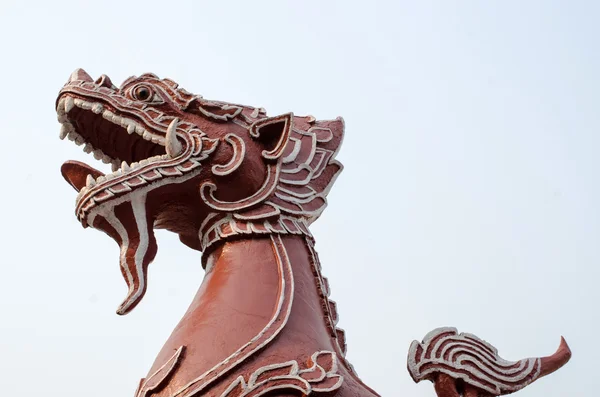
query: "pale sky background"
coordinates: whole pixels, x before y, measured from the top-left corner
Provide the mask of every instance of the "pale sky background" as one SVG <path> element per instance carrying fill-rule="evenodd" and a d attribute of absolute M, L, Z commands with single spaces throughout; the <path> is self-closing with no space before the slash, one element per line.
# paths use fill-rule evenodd
<path fill-rule="evenodd" d="M 2 250 L 0 286 L 0 396 L 130 397 L 190 302 L 203 277 L 199 253 L 182 246 L 175 235 L 158 231 L 159 252 L 150 268 L 148 293 L 138 308 L 124 318 L 114 314 L 127 289 L 118 269 L 118 245 L 100 232 L 81 228 L 73 214 L 75 193 L 60 176 L 60 165 L 67 159 L 80 159 L 97 167 L 102 165 L 69 141 L 60 141 L 54 107 L 55 96 L 75 68 L 83 67 L 95 78 L 106 72 L 117 85 L 129 76 L 149 72 L 177 80 L 183 87 L 204 97 L 265 107 L 271 116 L 290 111 L 322 118 L 345 117 L 347 130 L 339 158 L 346 167 L 329 196 L 330 206 L 312 229 L 340 314 L 340 326 L 347 330 L 349 358 L 364 381 L 384 396 L 435 396 L 431 383 L 413 384 L 405 367 L 409 344 L 437 326 L 451 325 L 484 338 L 497 346 L 502 357 L 512 360 L 554 353 L 563 334 L 573 350 L 573 359 L 564 369 L 518 393 L 522 397 L 594 396 L 598 394 L 600 221 L 599 152 L 600 144 L 600 2 L 592 1 L 227 1 L 95 1 L 2 1 L 0 8 L 0 70 L 2 77 L 0 116 L 3 134 L 0 243 Z"/>

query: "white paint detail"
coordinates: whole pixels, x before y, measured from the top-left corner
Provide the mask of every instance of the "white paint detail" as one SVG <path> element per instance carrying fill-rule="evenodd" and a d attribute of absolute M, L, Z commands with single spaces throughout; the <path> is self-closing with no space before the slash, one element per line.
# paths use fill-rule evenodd
<path fill-rule="evenodd" d="M 231 145 L 233 149 L 233 153 L 232 157 L 228 163 L 223 165 L 214 165 L 211 169 L 214 175 L 220 176 L 224 176 L 228 175 L 232 173 L 240 167 L 245 158 L 246 148 L 245 143 L 243 139 L 234 134 L 230 133 L 225 136 L 224 140 Z"/>
<path fill-rule="evenodd" d="M 258 396 L 269 395 L 273 392 L 278 391 L 287 391 L 290 389 L 298 390 L 305 396 L 313 396 L 312 392 L 325 393 L 330 393 L 340 388 L 344 380 L 343 376 L 338 374 L 338 362 L 336 354 L 330 351 L 320 351 L 312 354 L 311 358 L 312 366 L 301 371 L 297 360 L 292 360 L 282 363 L 271 364 L 261 367 L 252 373 L 247 383 L 242 375 L 236 378 L 221 395 L 220 397 L 240 396 L 253 395 Z M 327 355 L 331 356 L 332 364 L 331 369 L 326 371 L 323 367 L 318 364 L 318 358 L 323 355 Z M 331 379 L 332 377 L 338 380 L 329 387 L 319 387 L 319 383 Z M 287 369 L 288 368 L 287 374 L 281 374 L 281 371 L 276 371 L 277 375 L 269 376 L 263 376 L 271 371 Z M 318 372 L 320 376 L 307 376 L 308 380 L 301 376 L 305 374 L 309 374 Z M 285 381 L 289 381 L 286 385 Z M 241 394 L 237 393 L 241 390 Z"/>
<path fill-rule="evenodd" d="M 148 251 L 149 243 L 148 226 L 146 216 L 146 192 L 135 191 L 131 195 L 131 204 L 139 236 L 140 241 L 135 253 L 134 260 L 136 276 L 140 284 L 136 288 L 135 283 L 130 282 L 128 296 L 118 309 L 116 313 L 125 314 L 129 309 L 137 300 L 144 291 L 146 280 L 146 276 L 143 267 L 143 260 Z"/>
<path fill-rule="evenodd" d="M 217 188 L 215 184 L 211 182 L 205 182 L 200 187 L 200 194 L 204 202 L 211 208 L 222 211 L 235 211 L 251 207 L 266 200 L 276 187 L 278 180 L 280 167 L 276 165 L 267 167 L 267 174 L 262 185 L 255 193 L 250 196 L 234 202 L 228 202 L 220 200 L 215 197 L 214 193 Z"/>
<path fill-rule="evenodd" d="M 110 207 L 101 216 L 105 218 L 108 223 L 112 226 L 119 235 L 120 239 L 121 239 L 119 263 L 125 275 L 127 282 L 128 286 L 133 285 L 133 277 L 126 262 L 127 258 L 127 252 L 129 248 L 129 237 L 125 228 L 118 218 L 116 216 L 114 212 L 114 207 Z"/>
<path fill-rule="evenodd" d="M 541 369 L 541 358 L 530 358 L 511 363 L 499 357 L 497 349 L 490 344 L 474 335 L 466 333 L 459 334 L 455 327 L 441 327 L 430 332 L 426 335 L 421 343 L 413 341 L 409 349 L 408 360 L 408 371 L 415 382 L 427 379 L 434 373 L 444 373 L 455 379 L 461 379 L 466 383 L 493 395 L 507 394 L 518 391 L 539 378 Z"/>

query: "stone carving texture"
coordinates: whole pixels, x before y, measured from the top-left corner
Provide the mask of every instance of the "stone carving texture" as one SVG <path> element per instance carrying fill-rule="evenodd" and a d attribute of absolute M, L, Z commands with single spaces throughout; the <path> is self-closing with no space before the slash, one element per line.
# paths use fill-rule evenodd
<path fill-rule="evenodd" d="M 338 311 L 320 263 L 309 228 L 327 206 L 327 195 L 343 167 L 335 158 L 343 141 L 344 125 L 343 119 L 323 120 L 288 113 L 271 117 L 261 108 L 204 99 L 181 88 L 176 82 L 149 74 L 129 78 L 118 88 L 105 74 L 95 80 L 78 68 L 60 91 L 56 103 L 61 139 L 68 139 L 111 167 L 109 175 L 79 161 L 66 161 L 60 169 L 65 179 L 77 192 L 75 214 L 83 226 L 103 231 L 119 245 L 119 266 L 127 286 L 127 294 L 116 313 L 126 315 L 142 301 L 147 289 L 147 271 L 159 248 L 153 230 L 160 228 L 176 233 L 184 245 L 202 252 L 201 262 L 207 273 L 194 301 L 162 349 L 147 376 L 140 383 L 135 397 L 166 397 L 292 395 L 315 396 L 378 396 L 359 379 L 346 357 L 345 331 L 337 327 Z M 422 344 L 412 344 L 408 367 L 415 381 L 428 378 L 436 383 L 436 391 L 457 388 L 457 379 L 487 394 L 518 390 L 514 383 L 489 381 L 490 374 L 515 377 L 521 385 L 541 377 L 556 362 L 537 358 L 518 363 L 515 372 L 496 356 L 493 348 L 476 338 L 443 331 L 429 335 Z M 438 349 L 428 354 L 429 345 L 445 339 L 472 350 L 448 357 Z M 484 372 L 477 360 L 493 361 L 498 365 Z"/>

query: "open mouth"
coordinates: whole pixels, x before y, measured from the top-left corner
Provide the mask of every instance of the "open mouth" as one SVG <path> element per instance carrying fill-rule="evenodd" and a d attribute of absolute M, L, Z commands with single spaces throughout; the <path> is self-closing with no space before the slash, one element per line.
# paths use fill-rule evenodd
<path fill-rule="evenodd" d="M 106 174 L 84 163 L 76 161 L 68 161 L 64 163 L 61 170 L 65 179 L 79 192 L 76 203 L 76 215 L 85 224 L 85 216 L 96 205 L 125 194 L 166 176 L 178 176 L 200 165 L 197 161 L 189 160 L 191 152 L 196 145 L 185 137 L 187 129 L 184 123 L 180 123 L 178 118 L 165 115 L 142 103 L 128 99 L 104 75 L 94 82 L 82 69 L 75 71 L 59 95 L 56 108 L 59 122 L 61 123 L 60 139 L 67 138 L 83 148 L 84 152 L 92 154 L 95 159 L 111 165 L 113 173 Z"/>
<path fill-rule="evenodd" d="M 147 283 L 147 268 L 156 255 L 157 247 L 154 231 L 157 215 L 165 213 L 160 200 L 162 194 L 176 194 L 177 185 L 192 180 L 203 172 L 201 164 L 217 147 L 219 140 L 209 138 L 192 122 L 185 119 L 184 105 L 196 97 L 182 90 L 175 91 L 174 83 L 149 74 L 128 78 L 119 89 L 104 75 L 95 81 L 82 69 L 76 69 L 60 92 L 56 104 L 57 117 L 61 125 L 60 139 L 67 138 L 100 161 L 112 165 L 112 172 L 106 174 L 82 162 L 66 161 L 61 168 L 64 178 L 78 191 L 75 213 L 82 224 L 103 231 L 120 245 L 119 265 L 128 287 L 127 297 L 119 307 L 117 314 L 125 314 L 138 304 L 144 295 Z"/>

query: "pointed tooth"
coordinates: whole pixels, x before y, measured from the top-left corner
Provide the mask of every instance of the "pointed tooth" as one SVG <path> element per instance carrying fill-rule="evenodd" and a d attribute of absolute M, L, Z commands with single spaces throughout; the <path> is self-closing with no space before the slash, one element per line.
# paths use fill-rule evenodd
<path fill-rule="evenodd" d="M 174 158 L 181 154 L 183 149 L 181 143 L 177 139 L 176 130 L 179 122 L 179 118 L 175 118 L 170 124 L 167 129 L 166 136 L 166 151 L 168 155 L 172 158 Z"/>
<path fill-rule="evenodd" d="M 74 100 L 72 97 L 66 97 L 64 104 L 64 109 L 67 114 L 70 110 L 72 110 L 75 105 Z"/>
<path fill-rule="evenodd" d="M 88 174 L 86 178 L 86 186 L 91 187 L 89 188 L 93 187 L 96 183 L 96 182 L 92 176 L 93 175 Z"/>
<path fill-rule="evenodd" d="M 121 168 L 123 172 L 127 172 L 130 171 L 130 168 L 126 161 L 123 161 L 121 165 Z"/>
<path fill-rule="evenodd" d="M 59 137 L 62 141 L 67 136 L 70 131 L 70 129 L 66 124 L 62 124 L 60 130 Z"/>
<path fill-rule="evenodd" d="M 131 134 L 135 132 L 136 130 L 136 128 L 134 124 L 130 124 L 127 126 L 127 130 L 128 134 Z"/>

